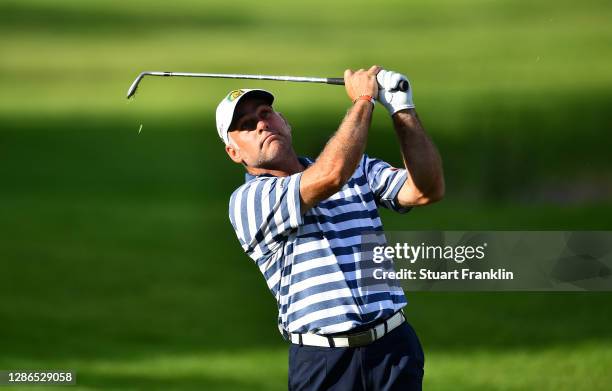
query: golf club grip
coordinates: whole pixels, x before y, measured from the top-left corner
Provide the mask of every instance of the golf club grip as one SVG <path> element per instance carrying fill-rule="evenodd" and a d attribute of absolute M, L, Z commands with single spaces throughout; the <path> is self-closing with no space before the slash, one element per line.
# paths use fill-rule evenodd
<path fill-rule="evenodd" d="M 327 78 L 327 84 L 340 85 L 344 85 L 344 79 L 342 78 Z"/>
<path fill-rule="evenodd" d="M 340 85 L 344 85 L 345 83 L 343 78 L 328 78 L 327 80 L 327 84 Z M 401 80 L 398 86 L 397 90 L 405 92 L 409 90 L 409 85 L 408 81 L 404 80 Z"/>

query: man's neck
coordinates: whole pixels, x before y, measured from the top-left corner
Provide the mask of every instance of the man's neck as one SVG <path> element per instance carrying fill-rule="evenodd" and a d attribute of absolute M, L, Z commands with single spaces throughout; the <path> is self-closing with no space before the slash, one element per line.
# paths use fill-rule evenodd
<path fill-rule="evenodd" d="M 283 177 L 292 175 L 302 171 L 306 168 L 301 164 L 296 155 L 295 154 L 292 156 L 283 163 L 278 165 L 279 168 L 269 169 L 264 168 L 246 167 L 247 172 L 253 176 L 257 176 L 266 174 L 279 177 Z"/>

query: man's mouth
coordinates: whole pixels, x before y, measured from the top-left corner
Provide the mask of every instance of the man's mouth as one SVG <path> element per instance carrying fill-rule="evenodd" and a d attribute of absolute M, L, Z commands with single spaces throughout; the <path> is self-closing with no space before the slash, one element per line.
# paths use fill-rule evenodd
<path fill-rule="evenodd" d="M 276 134 L 271 134 L 267 136 L 262 140 L 261 146 L 263 147 L 267 142 L 272 141 L 278 138 Z"/>

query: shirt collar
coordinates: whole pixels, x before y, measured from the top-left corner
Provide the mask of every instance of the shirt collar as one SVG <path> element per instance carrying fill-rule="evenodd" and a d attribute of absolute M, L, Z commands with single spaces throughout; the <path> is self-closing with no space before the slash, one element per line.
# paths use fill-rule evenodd
<path fill-rule="evenodd" d="M 247 172 L 246 174 L 245 172 L 245 182 L 247 182 L 256 178 L 265 177 L 273 177 L 273 175 L 269 174 L 263 174 L 255 176 Z M 298 161 L 306 168 L 310 166 L 313 162 L 313 160 L 308 157 L 298 157 Z"/>

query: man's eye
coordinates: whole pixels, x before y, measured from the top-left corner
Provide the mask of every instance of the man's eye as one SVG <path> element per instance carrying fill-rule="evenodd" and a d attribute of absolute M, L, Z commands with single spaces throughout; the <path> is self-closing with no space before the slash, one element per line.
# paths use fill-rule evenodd
<path fill-rule="evenodd" d="M 243 130 L 251 130 L 255 129 L 257 124 L 257 120 L 253 119 L 245 121 L 243 124 L 242 124 L 240 129 Z"/>
<path fill-rule="evenodd" d="M 262 119 L 267 119 L 268 115 L 269 117 L 270 112 L 269 110 L 265 110 L 261 112 L 260 117 Z"/>

